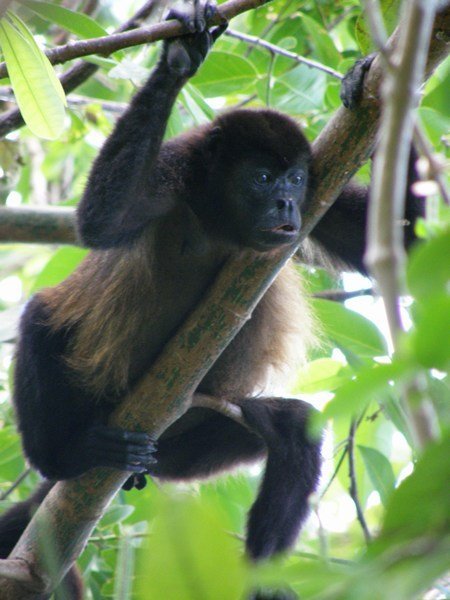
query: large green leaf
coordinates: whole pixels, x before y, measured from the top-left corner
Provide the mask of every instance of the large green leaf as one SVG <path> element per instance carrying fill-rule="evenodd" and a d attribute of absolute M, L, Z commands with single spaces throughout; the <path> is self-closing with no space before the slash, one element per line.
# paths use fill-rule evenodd
<path fill-rule="evenodd" d="M 368 405 L 370 401 L 382 399 L 391 389 L 390 382 L 392 381 L 399 382 L 410 376 L 413 368 L 409 363 L 397 361 L 390 364 L 379 364 L 373 367 L 366 367 L 360 370 L 354 379 L 343 384 L 337 391 L 334 398 L 328 403 L 323 413 L 317 415 L 316 420 L 319 424 L 329 418 L 354 416 Z"/>
<path fill-rule="evenodd" d="M 358 356 L 367 357 L 381 356 L 387 353 L 386 341 L 376 326 L 366 318 L 336 302 L 320 299 L 314 299 L 313 304 L 314 310 L 320 321 L 326 335 L 339 347 L 345 350 L 348 350 Z"/>
<path fill-rule="evenodd" d="M 148 543 L 148 548 L 139 552 L 138 569 L 136 581 L 138 587 L 134 596 L 137 600 L 147 600 L 151 589 L 151 597 L 181 600 L 194 600 L 205 599 L 225 600 L 242 598 L 245 584 L 245 566 L 236 543 L 227 532 L 229 526 L 221 511 L 205 502 L 201 503 L 197 500 L 186 495 L 176 498 L 166 497 L 161 497 L 159 514 L 152 526 L 152 534 Z"/>
<path fill-rule="evenodd" d="M 215 97 L 236 92 L 244 92 L 246 88 L 255 83 L 257 77 L 257 73 L 251 62 L 246 59 L 235 54 L 213 51 L 201 68 L 199 72 L 191 81 L 194 86 L 198 88 L 202 95 L 206 97 Z"/>
<path fill-rule="evenodd" d="M 58 5 L 45 2 L 41 2 L 34 0 L 26 0 L 26 5 L 40 16 L 54 24 L 56 24 L 80 37 L 85 39 L 98 37 L 107 36 L 108 32 L 89 16 L 82 13 L 73 11 Z"/>
<path fill-rule="evenodd" d="M 388 506 L 380 541 L 386 541 L 390 538 L 405 539 L 410 539 L 417 536 L 429 536 L 434 532 L 441 535 L 450 533 L 450 437 L 448 433 L 443 439 L 427 447 L 417 463 L 413 473 L 406 479 L 402 483 L 392 496 Z"/>
<path fill-rule="evenodd" d="M 408 285 L 412 294 L 416 297 L 422 300 L 428 299 L 435 295 L 446 294 L 450 294 L 450 232 L 446 232 L 441 235 L 417 246 L 412 253 L 409 260 L 407 272 Z"/>
<path fill-rule="evenodd" d="M 4 18 L 0 24 L 0 44 L 2 48 L 12 86 L 22 115 L 26 123 L 35 134 L 46 139 L 56 139 L 63 132 L 65 116 L 65 96 L 60 81 L 56 76 L 50 63 L 45 55 L 36 43 L 31 33 L 21 21 L 14 14 L 8 14 L 13 24 Z"/>
<path fill-rule="evenodd" d="M 444 371 L 450 366 L 450 296 L 437 296 L 428 300 L 426 304 L 420 312 L 416 330 L 412 332 L 412 347 L 415 357 L 421 365 L 427 368 L 436 368 Z"/>
<path fill-rule="evenodd" d="M 302 14 L 301 19 L 302 23 L 307 31 L 307 35 L 311 37 L 314 55 L 320 61 L 326 65 L 335 68 L 340 64 L 341 56 L 334 43 L 332 36 L 328 35 L 325 29 L 319 25 L 319 23 L 305 14 Z"/>
<path fill-rule="evenodd" d="M 76 267 L 83 259 L 86 255 L 88 251 L 84 249 L 70 246 L 59 249 L 49 260 L 36 279 L 32 288 L 32 293 L 44 287 L 48 287 L 56 285 L 66 278 Z"/>
<path fill-rule="evenodd" d="M 316 393 L 322 391 L 332 391 L 341 385 L 346 381 L 350 379 L 352 371 L 340 362 L 330 358 L 321 358 L 312 361 L 298 374 L 298 378 L 292 390 L 294 394 L 305 393 Z"/>
<path fill-rule="evenodd" d="M 326 88 L 326 77 L 324 73 L 310 68 L 301 63 L 278 77 L 274 77 L 274 84 L 270 93 L 271 103 L 280 110 L 293 114 L 297 114 L 321 108 Z M 260 85 L 258 90 L 263 100 L 266 93 L 266 90 L 261 90 Z"/>
<path fill-rule="evenodd" d="M 363 11 L 355 24 L 355 35 L 359 46 L 363 54 L 368 54 L 373 48 L 373 42 L 368 22 Z M 400 0 L 381 0 L 380 5 L 381 11 L 386 29 L 388 34 L 392 33 L 397 23 L 400 3 Z"/>

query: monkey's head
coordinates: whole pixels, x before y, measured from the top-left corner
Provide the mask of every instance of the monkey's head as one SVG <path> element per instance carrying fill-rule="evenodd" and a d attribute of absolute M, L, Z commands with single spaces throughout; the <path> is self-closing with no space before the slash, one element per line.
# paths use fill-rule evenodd
<path fill-rule="evenodd" d="M 240 245 L 264 252 L 289 244 L 293 244 L 298 240 L 301 226 L 301 213 L 306 198 L 311 158 L 310 146 L 297 124 L 286 115 L 270 110 L 235 110 L 221 116 L 213 122 L 210 134 L 214 148 L 215 158 L 211 183 L 214 194 L 219 198 L 221 217 L 223 221 L 220 225 L 227 236 Z"/>

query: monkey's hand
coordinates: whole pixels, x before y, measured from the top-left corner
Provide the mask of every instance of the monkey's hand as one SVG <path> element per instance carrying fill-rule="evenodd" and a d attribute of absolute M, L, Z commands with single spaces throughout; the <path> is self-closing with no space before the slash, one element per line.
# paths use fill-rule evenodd
<path fill-rule="evenodd" d="M 76 477 L 94 467 L 108 467 L 139 474 L 147 472 L 150 466 L 156 462 L 154 455 L 156 448 L 155 441 L 147 433 L 127 431 L 119 428 L 102 425 L 94 425 L 70 444 L 65 455 L 59 458 L 64 470 L 62 479 Z"/>
<path fill-rule="evenodd" d="M 224 32 L 227 27 L 226 23 L 211 29 L 207 29 L 207 22 L 216 14 L 217 10 L 215 3 L 210 0 L 194 2 L 191 10 L 171 9 L 166 19 L 176 19 L 184 26 L 188 34 L 165 41 L 161 60 L 166 63 L 173 75 L 184 79 L 192 77 L 199 68 L 216 39 Z"/>
<path fill-rule="evenodd" d="M 340 97 L 344 106 L 349 109 L 352 110 L 356 108 L 362 96 L 365 76 L 369 69 L 377 53 L 374 53 L 356 61 L 355 63 L 345 75 L 342 81 Z"/>

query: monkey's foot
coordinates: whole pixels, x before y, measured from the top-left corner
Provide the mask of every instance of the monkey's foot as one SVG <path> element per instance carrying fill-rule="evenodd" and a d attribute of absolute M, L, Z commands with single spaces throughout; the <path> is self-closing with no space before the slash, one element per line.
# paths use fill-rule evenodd
<path fill-rule="evenodd" d="M 340 97 L 345 107 L 351 110 L 356 108 L 362 96 L 365 76 L 377 54 L 374 53 L 356 61 L 355 63 L 343 78 L 340 93 Z"/>
<path fill-rule="evenodd" d="M 192 10 L 171 9 L 167 15 L 166 20 L 178 20 L 185 28 L 188 33 L 202 33 L 206 28 L 208 21 L 215 16 L 217 9 L 215 1 L 208 0 L 205 4 L 200 1 L 195 3 Z"/>

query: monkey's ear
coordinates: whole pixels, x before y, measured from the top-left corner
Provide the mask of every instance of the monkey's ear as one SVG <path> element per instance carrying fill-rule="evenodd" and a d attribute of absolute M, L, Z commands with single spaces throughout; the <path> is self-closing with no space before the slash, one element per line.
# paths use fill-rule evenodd
<path fill-rule="evenodd" d="M 211 129 L 208 135 L 207 145 L 208 151 L 211 156 L 215 155 L 222 141 L 223 137 L 223 131 L 220 126 L 216 126 Z"/>

